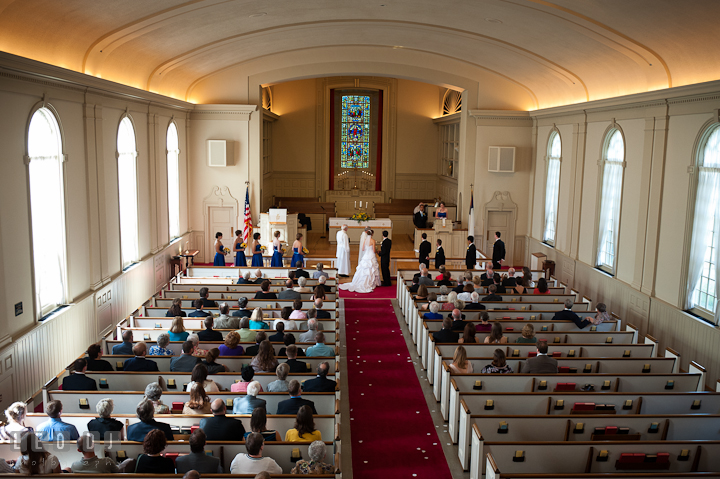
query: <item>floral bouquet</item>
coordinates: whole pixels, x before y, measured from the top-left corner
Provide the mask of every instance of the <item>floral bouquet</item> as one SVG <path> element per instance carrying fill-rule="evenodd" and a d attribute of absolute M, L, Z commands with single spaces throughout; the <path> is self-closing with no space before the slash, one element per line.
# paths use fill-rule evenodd
<path fill-rule="evenodd" d="M 241 242 L 240 248 L 245 249 L 247 246 L 245 242 L 243 242 L 242 244 Z"/>
<path fill-rule="evenodd" d="M 223 253 L 224 255 L 228 255 L 230 253 L 230 249 L 228 247 L 224 247 L 223 249 Z"/>
<path fill-rule="evenodd" d="M 303 247 L 302 250 L 303 254 L 309 254 L 309 250 L 307 248 Z"/>
<path fill-rule="evenodd" d="M 260 250 L 263 254 L 264 253 L 267 251 L 267 247 L 265 246 L 260 246 Z"/>
<path fill-rule="evenodd" d="M 359 222 L 371 220 L 370 219 L 366 212 L 362 212 L 360 213 L 356 213 L 349 218 L 350 220 L 354 220 Z"/>

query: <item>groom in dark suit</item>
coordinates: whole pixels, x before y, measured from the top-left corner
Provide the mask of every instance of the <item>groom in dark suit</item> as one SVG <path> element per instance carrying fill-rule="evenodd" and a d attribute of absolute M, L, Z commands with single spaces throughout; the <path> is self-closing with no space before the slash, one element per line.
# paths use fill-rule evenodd
<path fill-rule="evenodd" d="M 386 230 L 382 232 L 383 238 L 381 242 L 381 247 L 379 253 L 381 260 L 381 268 L 383 280 L 382 281 L 382 286 L 392 286 L 390 268 L 390 253 L 392 246 L 392 241 L 388 237 L 388 231 Z"/>

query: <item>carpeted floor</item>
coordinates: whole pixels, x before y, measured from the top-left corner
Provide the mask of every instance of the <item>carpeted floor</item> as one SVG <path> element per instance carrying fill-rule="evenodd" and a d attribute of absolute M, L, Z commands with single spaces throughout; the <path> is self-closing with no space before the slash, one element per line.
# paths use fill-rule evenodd
<path fill-rule="evenodd" d="M 352 443 L 353 474 L 355 478 L 416 478 L 439 479 L 452 478 L 425 400 L 390 300 L 358 299 L 345 299 L 345 315 L 350 405 L 350 420 Z"/>
<path fill-rule="evenodd" d="M 341 290 L 339 290 L 339 297 L 342 299 L 353 299 L 357 298 L 368 299 L 395 299 L 397 291 L 396 286 L 384 286 L 376 287 L 374 291 L 370 293 L 357 293 Z"/>

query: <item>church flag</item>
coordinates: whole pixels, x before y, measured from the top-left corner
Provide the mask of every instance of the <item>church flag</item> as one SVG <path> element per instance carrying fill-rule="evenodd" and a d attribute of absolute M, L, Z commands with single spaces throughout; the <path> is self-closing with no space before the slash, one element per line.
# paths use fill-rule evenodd
<path fill-rule="evenodd" d="M 249 245 L 252 234 L 252 221 L 250 205 L 249 196 L 249 184 L 246 190 L 246 194 L 244 212 L 243 242 Z"/>
<path fill-rule="evenodd" d="M 470 235 L 474 236 L 475 225 L 474 216 L 474 194 L 472 188 L 471 191 L 471 202 L 469 211 L 468 230 L 468 235 Z"/>

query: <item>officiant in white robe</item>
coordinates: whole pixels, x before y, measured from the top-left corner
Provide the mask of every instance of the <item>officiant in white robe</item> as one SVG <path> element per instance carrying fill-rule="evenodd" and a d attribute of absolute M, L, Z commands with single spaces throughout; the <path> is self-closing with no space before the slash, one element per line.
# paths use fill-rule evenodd
<path fill-rule="evenodd" d="M 338 275 L 350 275 L 350 247 L 349 238 L 347 232 L 347 225 L 342 225 L 341 229 L 337 233 L 336 237 L 337 243 L 337 250 L 336 255 L 337 261 Z"/>

